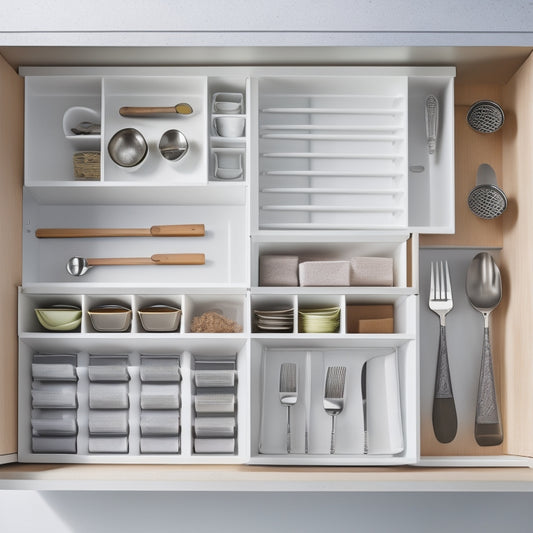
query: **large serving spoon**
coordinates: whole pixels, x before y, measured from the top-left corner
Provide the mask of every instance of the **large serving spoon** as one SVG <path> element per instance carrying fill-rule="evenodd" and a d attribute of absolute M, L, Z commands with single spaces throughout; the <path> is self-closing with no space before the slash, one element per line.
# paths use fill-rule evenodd
<path fill-rule="evenodd" d="M 95 266 L 128 265 L 201 265 L 205 264 L 205 255 L 201 253 L 186 253 L 182 254 L 155 254 L 150 257 L 107 258 L 95 258 L 73 257 L 68 260 L 66 267 L 69 274 L 73 276 L 82 276 L 91 268 Z"/>
<path fill-rule="evenodd" d="M 500 272 L 491 255 L 486 252 L 481 252 L 474 257 L 467 271 L 466 284 L 466 292 L 472 306 L 482 314 L 484 319 L 484 332 L 481 364 L 476 411 L 475 428 L 475 439 L 480 446 L 492 446 L 500 444 L 503 440 L 503 432 L 497 399 L 494 379 L 489 326 L 489 315 L 500 303 L 502 294 L 501 277 Z"/>

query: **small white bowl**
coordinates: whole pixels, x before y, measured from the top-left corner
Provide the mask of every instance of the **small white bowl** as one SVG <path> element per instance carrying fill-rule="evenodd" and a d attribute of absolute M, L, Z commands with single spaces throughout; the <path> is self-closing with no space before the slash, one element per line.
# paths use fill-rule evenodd
<path fill-rule="evenodd" d="M 238 138 L 244 136 L 245 124 L 245 117 L 227 116 L 221 116 L 219 117 L 215 117 L 213 122 L 215 131 L 219 136 L 224 137 Z"/>
<path fill-rule="evenodd" d="M 222 114 L 239 114 L 241 110 L 241 106 L 240 103 L 234 102 L 230 102 L 218 101 L 220 102 L 215 102 L 214 107 L 214 112 Z"/>
<path fill-rule="evenodd" d="M 212 111 L 213 113 L 228 114 L 238 114 L 242 113 L 243 99 L 242 93 L 225 93 L 222 92 L 213 94 L 213 104 Z"/>

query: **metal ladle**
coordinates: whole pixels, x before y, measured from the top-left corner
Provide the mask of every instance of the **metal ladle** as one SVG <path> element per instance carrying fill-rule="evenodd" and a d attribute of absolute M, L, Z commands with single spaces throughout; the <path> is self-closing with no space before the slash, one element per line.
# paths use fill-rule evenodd
<path fill-rule="evenodd" d="M 494 379 L 489 327 L 489 315 L 500 303 L 502 295 L 501 277 L 500 272 L 491 255 L 486 252 L 481 252 L 474 257 L 468 269 L 466 279 L 466 292 L 472 306 L 482 314 L 484 319 L 484 332 L 480 376 L 479 381 L 475 425 L 475 439 L 480 446 L 492 446 L 500 444 L 503 440 L 503 432 L 497 399 Z"/>
<path fill-rule="evenodd" d="M 201 253 L 186 253 L 182 254 L 155 254 L 150 257 L 112 258 L 95 258 L 73 257 L 68 260 L 66 267 L 68 273 L 73 276 L 83 276 L 88 270 L 94 266 L 123 265 L 201 265 L 205 264 L 205 255 Z"/>

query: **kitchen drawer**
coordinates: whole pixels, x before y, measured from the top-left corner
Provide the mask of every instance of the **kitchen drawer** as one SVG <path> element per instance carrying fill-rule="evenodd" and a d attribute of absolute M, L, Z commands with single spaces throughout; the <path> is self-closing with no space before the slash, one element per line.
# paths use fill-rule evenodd
<path fill-rule="evenodd" d="M 516 125 L 522 136 L 518 139 L 505 131 L 489 138 L 464 132 L 465 101 L 483 98 L 483 90 L 454 88 L 454 68 L 210 68 L 186 69 L 81 69 L 53 71 L 26 69 L 26 160 L 22 239 L 24 255 L 19 303 L 19 462 L 194 464 L 240 464 L 234 472 L 255 472 L 256 466 L 345 467 L 375 466 L 402 469 L 407 465 L 524 466 L 531 446 L 520 430 L 524 395 L 522 363 L 515 355 L 517 341 L 502 333 L 511 322 L 520 322 L 521 299 L 511 273 L 529 287 L 520 267 L 519 247 L 528 223 L 518 216 L 515 195 L 500 225 L 477 225 L 470 233 L 463 203 L 464 180 L 454 185 L 454 152 L 472 146 L 471 159 L 489 155 L 503 168 L 523 150 L 528 134 L 522 122 Z M 489 449 L 463 442 L 470 423 L 463 425 L 459 440 L 446 445 L 435 444 L 427 414 L 431 400 L 432 359 L 427 301 L 427 263 L 430 257 L 447 257 L 446 247 L 486 248 L 485 228 L 494 229 L 507 290 L 494 327 L 498 367 L 506 439 L 501 447 Z M 76 355 L 76 445 L 57 449 L 32 445 L 32 416 L 37 431 L 48 424 L 50 407 L 31 404 L 31 362 L 36 355 Z M 108 436 L 91 416 L 89 361 L 95 357 L 127 358 L 129 381 L 119 388 L 128 401 L 117 410 L 127 422 L 125 431 Z M 154 224 L 184 224 L 205 223 L 205 237 L 180 239 L 37 239 L 34 230 L 44 227 L 149 227 Z M 176 252 L 206 253 L 205 266 L 101 267 L 75 279 L 64 270 L 68 257 L 144 256 Z M 353 258 L 385 259 L 391 266 L 390 283 L 348 284 L 327 281 L 302 283 L 301 264 L 318 263 L 342 263 L 343 275 L 353 271 Z M 141 379 L 142 360 L 146 358 L 179 358 L 181 381 L 174 419 L 149 400 L 153 383 Z M 116 167 L 106 152 L 110 136 L 123 125 L 139 127 L 150 139 L 149 163 L 130 173 Z M 339 414 L 337 453 L 328 453 L 329 419 L 322 404 L 326 371 L 331 366 L 347 367 L 345 419 Z M 215 365 L 233 358 L 236 366 L 230 401 L 222 387 L 214 386 L 221 402 L 210 411 L 194 376 L 206 359 Z M 192 161 L 173 168 L 157 157 L 157 140 L 166 121 L 179 129 L 189 121 Z M 66 333 L 44 331 L 34 316 L 34 307 L 57 303 L 77 304 L 83 314 L 79 329 Z M 302 398 L 293 415 L 293 451 L 286 448 L 286 413 L 279 399 L 280 366 L 285 362 L 296 362 Z M 67 111 L 79 106 L 93 109 L 102 122 L 100 138 L 69 139 L 60 122 Z M 87 311 L 110 302 L 132 309 L 132 323 L 125 332 L 101 333 L 92 326 Z M 159 302 L 182 310 L 179 329 L 155 334 L 144 329 L 136 311 Z M 187 99 L 196 111 L 189 117 L 126 119 L 117 115 L 120 105 L 171 105 Z M 290 257 L 299 284 L 262 284 L 261 261 L 265 256 Z M 214 120 L 224 115 L 215 104 L 220 94 L 243 96 L 230 118 L 244 119 L 242 136 L 219 136 Z M 77 150 L 101 151 L 100 180 L 83 182 L 73 179 L 72 156 Z M 191 325 L 195 316 L 219 310 L 241 326 L 239 332 L 195 333 Z M 441 108 L 437 155 L 428 155 L 423 104 L 430 93 L 438 97 Z M 339 324 L 331 333 L 305 331 L 301 311 L 320 308 L 338 308 Z M 511 114 L 522 104 L 530 67 L 526 65 L 498 95 Z M 260 329 L 255 310 L 290 309 L 292 328 L 279 331 Z M 223 155 L 231 156 L 240 173 L 228 180 L 216 171 Z M 502 180 L 508 195 L 529 194 L 516 173 Z M 476 362 L 468 361 L 468 376 L 457 381 L 472 396 Z M 363 331 L 350 324 L 352 308 L 362 310 Z M 461 424 L 470 417 L 471 402 L 459 402 Z M 457 157 L 455 174 L 461 176 L 468 157 Z M 369 388 L 363 396 L 362 369 L 366 362 Z M 387 317 L 373 317 L 375 307 L 387 308 Z M 116 411 L 97 402 L 94 411 Z"/>

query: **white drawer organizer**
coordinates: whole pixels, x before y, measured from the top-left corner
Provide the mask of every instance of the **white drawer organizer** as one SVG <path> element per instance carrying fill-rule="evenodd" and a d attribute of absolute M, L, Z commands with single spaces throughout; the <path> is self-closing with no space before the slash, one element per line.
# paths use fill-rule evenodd
<path fill-rule="evenodd" d="M 26 80 L 24 232 L 23 282 L 19 299 L 19 461 L 26 462 L 334 464 L 360 465 L 411 464 L 419 461 L 418 308 L 418 233 L 453 233 L 453 68 L 232 68 L 121 68 L 23 69 Z M 392 286 L 261 286 L 260 257 L 268 255 L 297 257 L 297 261 L 346 261 L 359 257 L 389 258 L 392 262 Z M 149 237 L 37 239 L 36 228 L 148 228 L 157 224 L 205 224 L 206 236 L 193 238 Z M 71 277 L 64 268 L 69 257 L 139 257 L 180 252 L 205 253 L 206 265 L 96 267 L 83 276 Z M 149 145 L 148 158 L 138 169 L 127 171 L 114 164 L 106 149 L 115 132 L 128 126 L 141 130 Z M 332 365 L 347 366 L 345 411 L 338 417 L 336 454 L 329 454 L 330 418 L 322 407 L 325 371 Z M 394 330 L 387 333 L 353 333 L 348 324 L 351 306 L 382 304 L 393 309 Z M 48 332 L 38 323 L 33 309 L 55 304 L 77 305 L 83 311 L 79 329 L 69 332 Z M 286 410 L 279 401 L 279 371 L 283 362 L 297 363 L 299 397 L 290 423 L 294 446 L 288 454 L 286 446 Z M 104 304 L 120 304 L 132 310 L 132 326 L 121 334 L 95 331 L 87 311 Z M 137 310 L 152 304 L 170 305 L 182 309 L 180 328 L 169 333 L 152 333 L 143 329 Z M 305 333 L 299 311 L 325 307 L 339 308 L 339 327 L 332 333 Z M 191 148 L 184 160 L 174 165 L 160 156 L 157 146 L 162 133 L 172 127 L 184 132 Z M 193 318 L 215 308 L 243 327 L 238 333 L 193 333 Z M 428 157 L 423 103 L 430 93 L 438 97 L 441 107 L 437 155 Z M 122 117 L 118 111 L 121 106 L 171 106 L 189 102 L 194 112 L 187 116 Z M 100 151 L 100 179 L 75 181 L 71 158 L 78 151 Z M 289 308 L 291 328 L 280 331 L 259 328 L 254 310 Z M 245 121 L 242 136 L 219 136 L 214 121 L 226 116 Z M 69 130 L 82 120 L 101 121 L 101 133 L 77 136 Z M 366 425 L 364 421 L 361 373 L 366 361 Z M 210 370 L 227 380 L 209 386 Z"/>

